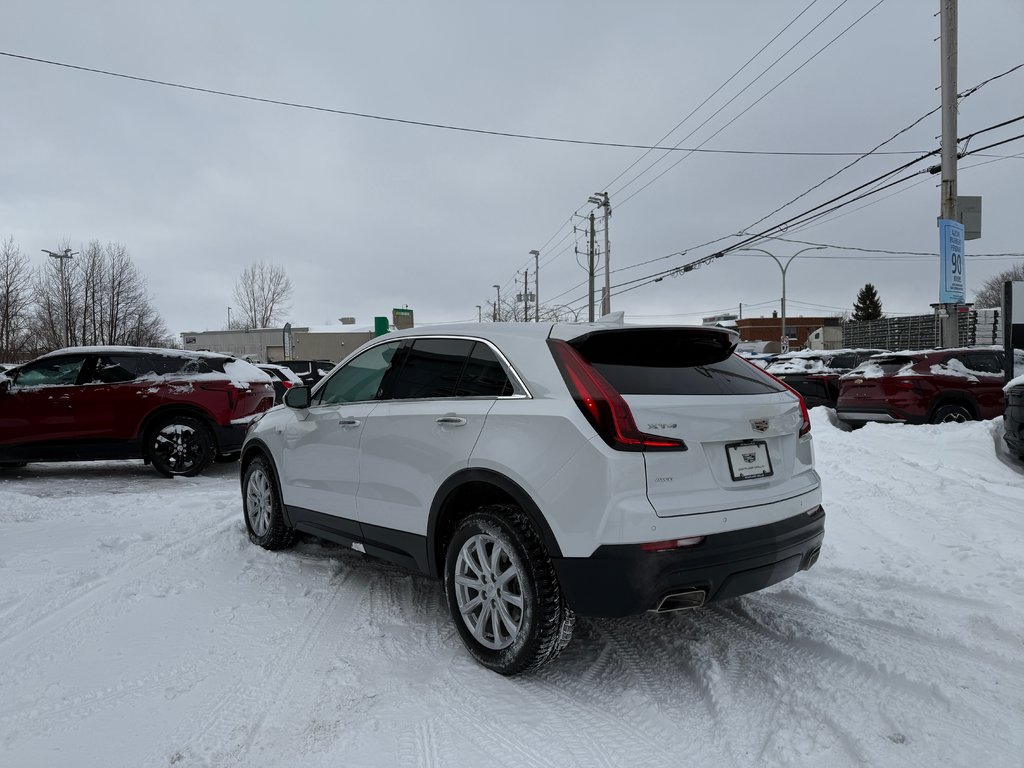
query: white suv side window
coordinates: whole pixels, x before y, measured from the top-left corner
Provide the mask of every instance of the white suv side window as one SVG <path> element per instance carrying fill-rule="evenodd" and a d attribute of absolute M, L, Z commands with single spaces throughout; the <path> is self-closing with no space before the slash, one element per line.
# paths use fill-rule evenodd
<path fill-rule="evenodd" d="M 400 343 L 396 342 L 380 344 L 366 351 L 338 370 L 316 393 L 312 405 L 319 405 L 369 401 L 380 398 L 384 376 L 391 368 L 393 359 Z"/>
<path fill-rule="evenodd" d="M 475 342 L 469 339 L 442 338 L 438 339 L 425 338 L 415 340 L 410 347 L 403 350 L 404 363 L 399 372 L 392 395 L 394 399 L 454 398 L 461 374 Z"/>

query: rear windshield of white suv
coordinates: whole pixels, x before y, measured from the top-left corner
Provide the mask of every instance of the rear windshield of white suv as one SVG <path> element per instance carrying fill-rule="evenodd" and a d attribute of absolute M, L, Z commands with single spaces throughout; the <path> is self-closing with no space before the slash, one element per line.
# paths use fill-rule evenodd
<path fill-rule="evenodd" d="M 596 332 L 569 342 L 622 395 L 750 395 L 786 391 L 785 387 L 763 373 L 756 367 L 733 354 L 721 333 L 667 329 L 626 329 Z"/>

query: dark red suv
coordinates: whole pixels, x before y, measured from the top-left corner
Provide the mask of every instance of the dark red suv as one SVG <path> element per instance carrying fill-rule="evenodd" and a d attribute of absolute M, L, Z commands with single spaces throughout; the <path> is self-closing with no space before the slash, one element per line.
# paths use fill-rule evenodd
<path fill-rule="evenodd" d="M 1003 388 L 1005 382 L 1003 350 L 991 347 L 982 347 L 885 354 L 875 356 L 840 378 L 840 391 L 836 408 L 839 419 L 854 426 L 870 421 L 919 424 L 990 419 L 1002 415 L 1005 407 Z"/>
<path fill-rule="evenodd" d="M 231 458 L 241 447 L 250 420 L 274 404 L 274 391 L 268 376 L 251 364 L 226 355 L 133 347 L 82 347 L 56 351 L 0 374 L 0 466 L 20 466 L 26 462 L 142 458 L 164 476 L 197 475 L 219 456 Z"/>

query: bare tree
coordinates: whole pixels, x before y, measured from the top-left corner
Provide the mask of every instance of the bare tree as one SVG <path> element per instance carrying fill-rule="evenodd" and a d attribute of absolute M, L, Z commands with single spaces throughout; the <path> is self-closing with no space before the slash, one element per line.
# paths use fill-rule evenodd
<path fill-rule="evenodd" d="M 510 322 L 533 322 L 536 310 L 532 304 L 529 308 L 529 317 L 525 316 L 525 308 L 522 302 L 510 301 L 502 298 L 501 304 L 495 309 L 495 301 L 488 301 L 490 310 L 481 314 L 484 321 Z M 541 322 L 575 322 L 586 316 L 586 307 L 573 308 L 568 305 L 547 305 L 541 304 L 538 314 Z"/>
<path fill-rule="evenodd" d="M 234 298 L 240 309 L 241 321 L 245 328 L 267 328 L 284 317 L 290 309 L 288 302 L 291 297 L 293 290 L 290 280 L 282 267 L 261 260 L 251 264 L 241 273 L 234 287 Z"/>
<path fill-rule="evenodd" d="M 31 317 L 32 287 L 32 270 L 27 256 L 21 253 L 20 249 L 14 242 L 13 236 L 0 243 L 0 361 L 17 361 L 28 356 L 30 344 L 29 325 Z"/>
<path fill-rule="evenodd" d="M 1024 260 L 1011 268 L 992 277 L 985 281 L 975 295 L 975 306 L 979 308 L 1000 307 L 1002 302 L 1003 292 L 1003 283 L 1009 281 L 1024 281 Z"/>
<path fill-rule="evenodd" d="M 44 350 L 63 346 L 98 345 L 159 346 L 167 343 L 169 335 L 161 317 L 153 306 L 144 281 L 124 245 L 112 242 L 102 247 L 98 241 L 92 241 L 68 265 L 65 260 L 48 264 L 38 273 L 34 289 L 36 307 L 34 329 L 38 342 Z"/>

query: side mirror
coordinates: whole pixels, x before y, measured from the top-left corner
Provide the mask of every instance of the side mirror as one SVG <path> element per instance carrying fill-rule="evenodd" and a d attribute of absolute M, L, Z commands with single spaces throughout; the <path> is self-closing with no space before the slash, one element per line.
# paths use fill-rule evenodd
<path fill-rule="evenodd" d="M 285 391 L 283 401 L 286 406 L 296 409 L 308 409 L 310 405 L 310 388 L 307 386 L 294 386 Z"/>

